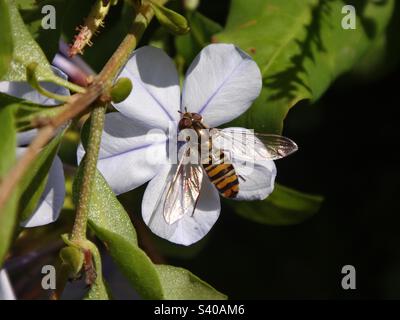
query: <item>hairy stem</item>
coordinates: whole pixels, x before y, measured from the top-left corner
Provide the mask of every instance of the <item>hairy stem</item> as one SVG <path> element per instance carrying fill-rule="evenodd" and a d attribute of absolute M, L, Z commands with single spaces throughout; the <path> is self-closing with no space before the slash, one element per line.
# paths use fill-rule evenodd
<path fill-rule="evenodd" d="M 99 103 L 92 111 L 87 148 L 83 164 L 82 182 L 79 192 L 79 197 L 77 207 L 77 211 L 71 240 L 81 240 L 86 239 L 86 233 L 90 195 L 93 183 L 95 177 L 102 131 L 103 131 L 107 103 Z M 154 13 L 148 7 L 138 12 L 132 26 L 131 30 L 121 43 L 119 47 L 107 63 L 98 77 L 107 81 L 106 86 L 111 85 L 111 82 L 125 64 L 136 47 L 139 40 L 143 34 Z M 103 97 L 107 98 L 104 92 Z"/>
<path fill-rule="evenodd" d="M 91 114 L 89 136 L 87 145 L 85 158 L 83 160 L 83 175 L 82 182 L 80 186 L 76 215 L 71 238 L 72 241 L 77 240 L 82 240 L 86 239 L 86 232 L 88 215 L 90 195 L 96 171 L 98 157 L 105 116 L 105 112 L 107 108 L 107 103 L 98 103 L 94 108 Z"/>
<path fill-rule="evenodd" d="M 133 24 L 132 29 L 122 42 L 120 46 L 107 63 L 98 77 L 96 77 L 92 85 L 88 87 L 85 93 L 77 94 L 71 98 L 70 102 L 66 104 L 66 111 L 53 118 L 49 119 L 48 124 L 40 129 L 38 134 L 14 167 L 9 172 L 2 181 L 0 187 L 0 214 L 2 213 L 2 209 L 31 164 L 36 158 L 41 149 L 51 140 L 57 128 L 63 125 L 68 121 L 88 110 L 93 102 L 107 91 L 113 79 L 119 72 L 128 59 L 130 55 L 135 48 L 140 38 L 154 14 L 151 8 L 147 5 L 140 8 Z M 160 0 L 159 3 L 164 4 L 168 0 Z"/>

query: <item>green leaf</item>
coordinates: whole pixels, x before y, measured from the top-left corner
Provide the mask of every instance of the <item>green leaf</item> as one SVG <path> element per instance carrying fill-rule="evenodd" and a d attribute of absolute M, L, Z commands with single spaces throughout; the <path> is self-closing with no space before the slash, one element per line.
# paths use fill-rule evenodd
<path fill-rule="evenodd" d="M 66 11 L 70 3 L 66 0 L 47 0 L 42 2 L 29 0 L 16 0 L 22 17 L 26 25 L 32 36 L 37 42 L 44 52 L 48 60 L 52 61 L 55 55 L 58 51 L 59 41 L 61 35 L 62 25 Z M 49 22 L 48 15 L 52 11 L 45 11 L 42 14 L 42 8 L 48 5 L 53 6 L 55 10 L 55 28 L 48 28 L 46 29 L 42 27 L 42 18 L 46 24 Z"/>
<path fill-rule="evenodd" d="M 385 32 L 375 39 L 368 51 L 358 63 L 352 71 L 352 76 L 355 76 L 350 80 L 355 80 L 364 82 L 369 81 L 376 81 L 396 69 L 400 63 L 400 43 L 398 40 L 397 32 L 400 28 L 400 4 L 397 0 L 393 16 Z"/>
<path fill-rule="evenodd" d="M 129 217 L 100 173 L 97 172 L 91 195 L 89 209 L 89 224 L 96 234 L 105 244 L 111 255 L 134 288 L 135 288 L 142 298 L 147 299 L 176 299 L 184 297 L 188 298 L 199 297 L 205 297 L 208 293 L 208 298 L 212 299 L 217 296 L 221 298 L 225 297 L 210 286 L 188 272 L 183 272 L 182 269 L 176 269 L 177 280 L 180 282 L 176 284 L 174 293 L 171 284 L 167 284 L 167 278 L 175 268 L 170 266 L 168 270 L 153 264 L 145 252 L 138 247 L 137 236 Z M 81 166 L 78 171 L 74 185 L 74 197 L 76 202 L 77 197 L 78 187 L 81 182 Z"/>
<path fill-rule="evenodd" d="M 178 54 L 182 56 L 188 65 L 196 56 L 200 51 L 200 50 L 211 42 L 211 37 L 218 32 L 222 31 L 222 27 L 217 23 L 206 17 L 197 11 L 192 13 L 188 13 L 187 18 L 189 22 L 191 29 L 189 33 L 185 35 L 181 36 L 175 38 L 175 44 Z"/>
<path fill-rule="evenodd" d="M 5 0 L 0 0 L 0 25 L 1 35 L 0 58 L 0 80 L 8 70 L 10 64 L 12 59 L 13 49 L 13 44 L 11 34 L 11 23 L 9 14 L 9 10 Z"/>
<path fill-rule="evenodd" d="M 341 11 L 346 2 L 337 0 L 295 0 L 291 1 L 271 0 L 236 0 L 232 2 L 225 30 L 214 37 L 217 42 L 233 43 L 249 53 L 259 65 L 263 76 L 263 90 L 260 96 L 249 110 L 231 125 L 253 128 L 259 131 L 280 133 L 288 110 L 301 100 L 317 100 L 327 89 L 338 76 L 350 70 L 366 52 L 375 39 L 385 31 L 393 11 L 395 1 L 389 0 L 384 2 L 362 1 L 353 1 L 357 14 L 357 26 L 355 30 L 342 28 L 341 23 L 344 16 Z"/>
<path fill-rule="evenodd" d="M 111 294 L 110 294 L 108 286 L 103 277 L 98 277 L 92 285 L 91 285 L 89 290 L 84 298 L 84 300 L 110 300 L 111 298 Z"/>
<path fill-rule="evenodd" d="M 0 145 L 0 182 L 2 179 L 14 165 L 16 150 L 16 132 L 14 122 L 13 111 L 9 108 L 0 108 L 0 135 L 2 138 Z M 16 223 L 17 215 L 17 194 L 15 191 L 4 207 L 0 212 L 0 267 L 1 267 L 10 245 Z"/>
<path fill-rule="evenodd" d="M 159 274 L 164 291 L 164 299 L 173 300 L 224 300 L 228 298 L 225 295 L 219 292 L 193 274 L 183 268 L 179 268 L 166 265 L 156 265 L 156 268 Z"/>
<path fill-rule="evenodd" d="M 14 46 L 13 57 L 9 71 L 2 80 L 11 81 L 25 81 L 26 79 L 25 69 L 28 64 L 35 62 L 39 65 L 37 72 L 38 80 L 49 80 L 55 77 L 45 55 L 37 43 L 33 39 L 30 33 L 27 29 L 21 17 L 14 0 L 5 0 L 9 8 L 11 23 L 11 34 Z"/>
<path fill-rule="evenodd" d="M 32 122 L 39 118 L 53 117 L 62 112 L 65 108 L 61 106 L 49 106 L 37 104 L 22 99 L 7 95 L 3 93 L 0 93 L 0 109 L 5 107 L 9 107 L 13 109 L 15 118 L 17 131 L 25 131 L 32 128 Z"/>
<path fill-rule="evenodd" d="M 269 197 L 262 201 L 242 202 L 236 202 L 233 206 L 231 202 L 226 202 L 233 207 L 236 212 L 243 217 L 256 222 L 271 225 L 289 225 L 301 223 L 318 212 L 323 200 L 323 197 L 316 195 L 312 195 L 300 192 L 278 184 L 275 184 L 275 188 L 273 192 Z"/>
<path fill-rule="evenodd" d="M 43 193 L 48 179 L 49 171 L 59 147 L 64 131 L 58 134 L 39 154 L 35 160 L 31 165 L 28 171 L 24 176 L 19 185 L 19 189 L 21 196 L 19 209 L 21 222 L 27 220 L 37 207 L 40 197 Z"/>
<path fill-rule="evenodd" d="M 138 247 L 136 243 L 128 241 L 123 237 L 114 232 L 105 229 L 100 227 L 91 221 L 90 225 L 97 235 L 106 245 L 111 255 L 130 282 L 143 299 L 163 299 L 163 289 L 155 266 L 147 255 Z"/>

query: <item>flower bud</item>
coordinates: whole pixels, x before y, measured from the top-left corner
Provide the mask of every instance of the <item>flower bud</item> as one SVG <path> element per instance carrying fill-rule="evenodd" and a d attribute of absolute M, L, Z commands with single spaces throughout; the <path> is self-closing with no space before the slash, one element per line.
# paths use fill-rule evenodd
<path fill-rule="evenodd" d="M 81 250 L 75 247 L 64 247 L 60 252 L 60 257 L 62 260 L 64 264 L 68 265 L 71 275 L 74 276 L 78 275 L 82 268 L 84 260 L 84 256 Z"/>
<path fill-rule="evenodd" d="M 195 11 L 199 5 L 200 0 L 185 0 L 183 1 L 184 7 L 185 9 L 189 11 Z"/>
<path fill-rule="evenodd" d="M 172 32 L 176 34 L 181 35 L 186 34 L 190 29 L 188 22 L 186 18 L 174 11 L 167 8 L 156 3 L 151 1 L 150 3 L 159 22 L 165 27 Z"/>
<path fill-rule="evenodd" d="M 128 97 L 132 90 L 132 83 L 130 79 L 128 78 L 119 78 L 112 88 L 111 91 L 111 97 L 113 102 L 118 103 L 122 102 L 123 101 Z"/>

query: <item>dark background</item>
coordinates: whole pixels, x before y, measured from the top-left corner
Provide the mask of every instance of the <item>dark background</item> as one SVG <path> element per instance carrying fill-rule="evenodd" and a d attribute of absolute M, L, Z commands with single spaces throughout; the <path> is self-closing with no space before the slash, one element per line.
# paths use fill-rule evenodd
<path fill-rule="evenodd" d="M 400 298 L 400 231 L 400 206 L 399 202 L 400 176 L 398 152 L 400 135 L 398 128 L 398 91 L 394 87 L 400 83 L 400 74 L 398 70 L 378 81 L 367 84 L 342 87 L 336 84 L 326 93 L 317 106 L 304 105 L 293 108 L 287 119 L 285 133 L 299 143 L 300 150 L 290 158 L 277 162 L 278 172 L 277 180 L 285 185 L 304 191 L 322 194 L 325 200 L 319 212 L 313 217 L 299 225 L 282 227 L 260 225 L 244 219 L 224 208 L 220 218 L 210 235 L 209 241 L 201 252 L 192 260 L 173 260 L 177 264 L 185 267 L 202 277 L 233 298 Z M 345 291 L 341 287 L 341 268 L 348 263 L 356 268 L 357 289 Z"/>
<path fill-rule="evenodd" d="M 226 204 L 222 209 L 220 218 L 207 237 L 190 248 L 173 245 L 153 236 L 143 224 L 140 215 L 141 192 L 132 192 L 120 197 L 132 217 L 139 235 L 141 245 L 154 262 L 170 264 L 186 268 L 233 299 L 301 298 L 344 299 L 377 298 L 400 298 L 400 202 L 400 174 L 398 153 L 400 134 L 398 128 L 399 88 L 400 78 L 398 41 L 400 5 L 396 1 L 396 14 L 388 31 L 388 41 L 387 56 L 383 65 L 367 74 L 349 73 L 338 79 L 315 105 L 304 102 L 292 108 L 285 122 L 284 134 L 296 141 L 300 149 L 296 154 L 277 162 L 278 172 L 277 181 L 282 184 L 305 192 L 323 195 L 325 199 L 319 212 L 301 224 L 282 227 L 262 225 L 237 216 Z M 9 262 L 10 274 L 19 298 L 44 298 L 40 285 L 40 267 L 45 263 L 51 263 L 62 243 L 52 243 L 53 257 L 48 257 L 48 250 L 41 254 L 46 260 L 35 258 L 35 265 L 23 261 L 24 268 L 13 271 L 12 264 L 22 263 L 20 258 Z M 103 270 L 115 298 L 127 299 L 138 298 L 103 249 Z M 224 25 L 229 1 L 203 0 L 199 12 Z M 341 270 L 344 265 L 353 265 L 356 270 L 356 290 L 343 290 L 341 286 L 342 277 Z M 64 298 L 79 298 L 83 293 L 84 285 L 77 283 L 67 289 Z M 65 222 L 65 232 L 71 229 Z"/>

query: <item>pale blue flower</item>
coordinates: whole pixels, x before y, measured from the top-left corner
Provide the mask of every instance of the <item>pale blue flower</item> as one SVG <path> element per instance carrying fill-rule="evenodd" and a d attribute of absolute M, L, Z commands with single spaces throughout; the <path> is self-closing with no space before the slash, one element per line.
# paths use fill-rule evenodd
<path fill-rule="evenodd" d="M 178 74 L 173 62 L 162 50 L 152 47 L 143 47 L 135 51 L 119 76 L 130 78 L 133 84 L 133 90 L 126 100 L 113 106 L 120 112 L 107 114 L 98 163 L 98 168 L 117 195 L 126 192 L 149 181 L 142 202 L 142 215 L 145 222 L 155 234 L 177 244 L 189 245 L 203 238 L 216 222 L 220 213 L 220 197 L 218 191 L 207 178 L 203 179 L 201 194 L 193 215 L 186 215 L 174 223 L 168 225 L 161 212 L 155 212 L 156 203 L 163 190 L 163 186 L 172 165 L 167 158 L 168 142 L 166 133 L 171 127 L 171 122 L 176 129 L 180 116 L 179 111 L 184 111 L 185 106 L 189 112 L 201 113 L 205 123 L 211 127 L 216 127 L 235 119 L 247 110 L 260 93 L 262 82 L 260 70 L 251 57 L 233 45 L 223 44 L 212 44 L 203 49 L 188 69 L 181 93 Z M 266 198 L 272 191 L 277 170 L 273 161 L 256 162 L 251 173 L 247 173 L 243 164 L 238 162 L 234 163 L 235 171 L 245 179 L 240 184 L 237 200 L 257 200 Z M 78 161 L 82 158 L 84 151 L 81 146 L 78 150 Z M 158 132 L 154 131 L 149 135 L 149 129 L 159 129 Z M 148 161 L 154 159 L 158 161 Z"/>

